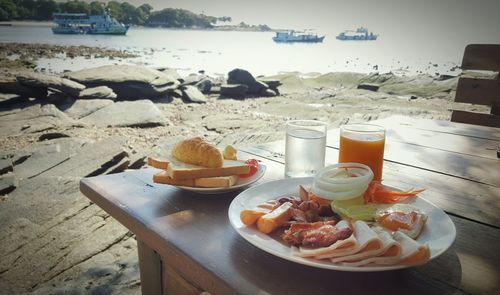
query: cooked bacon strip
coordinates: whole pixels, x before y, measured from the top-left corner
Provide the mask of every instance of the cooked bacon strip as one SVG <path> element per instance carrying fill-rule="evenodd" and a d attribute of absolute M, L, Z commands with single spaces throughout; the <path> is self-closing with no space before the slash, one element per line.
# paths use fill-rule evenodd
<path fill-rule="evenodd" d="M 352 235 L 352 230 L 349 228 L 337 228 L 334 221 L 326 221 L 328 222 L 300 223 L 292 224 L 288 230 L 282 235 L 282 239 L 286 242 L 294 246 L 315 247 L 327 247 L 333 244 L 339 240 L 343 240 Z"/>

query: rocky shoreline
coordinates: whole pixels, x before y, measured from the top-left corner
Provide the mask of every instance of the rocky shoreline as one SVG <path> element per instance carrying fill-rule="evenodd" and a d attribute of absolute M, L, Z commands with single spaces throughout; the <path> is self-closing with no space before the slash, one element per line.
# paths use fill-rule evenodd
<path fill-rule="evenodd" d="M 83 177 L 106 174 L 145 167 L 145 156 L 165 153 L 169 145 L 186 136 L 201 135 L 221 147 L 231 143 L 236 147 L 284 139 L 284 123 L 291 118 L 327 120 L 331 129 L 347 122 L 363 122 L 395 115 L 448 120 L 458 77 L 433 77 L 425 75 L 401 77 L 388 73 L 359 74 L 355 73 L 335 73 L 307 76 L 296 73 L 286 73 L 269 77 L 256 77 L 242 69 L 235 69 L 223 77 L 211 77 L 201 72 L 182 77 L 172 68 L 155 69 L 138 66 L 113 65 L 56 75 L 36 72 L 30 67 L 21 66 L 4 69 L 0 75 L 0 219 L 2 225 L 0 251 L 0 289 L 8 293 L 81 293 L 140 294 L 140 283 L 134 235 L 78 192 L 78 182 Z M 79 47 L 76 54 L 120 54 Z M 40 54 L 53 54 L 56 47 L 42 47 Z M 39 53 L 25 47 L 26 52 L 20 54 L 36 58 Z M 13 51 L 10 45 L 0 44 L 7 50 Z"/>

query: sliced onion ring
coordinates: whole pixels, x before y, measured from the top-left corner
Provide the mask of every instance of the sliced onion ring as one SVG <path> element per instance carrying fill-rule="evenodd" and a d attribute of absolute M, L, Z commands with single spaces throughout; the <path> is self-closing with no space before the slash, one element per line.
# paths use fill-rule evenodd
<path fill-rule="evenodd" d="M 312 191 L 321 198 L 332 200 L 345 200 L 359 197 L 367 188 L 373 177 L 373 172 L 368 166 L 358 163 L 339 163 L 334 165 L 328 166 L 320 170 L 316 175 L 313 182 Z M 353 177 L 334 177 L 344 170 L 350 175 L 356 175 Z"/>

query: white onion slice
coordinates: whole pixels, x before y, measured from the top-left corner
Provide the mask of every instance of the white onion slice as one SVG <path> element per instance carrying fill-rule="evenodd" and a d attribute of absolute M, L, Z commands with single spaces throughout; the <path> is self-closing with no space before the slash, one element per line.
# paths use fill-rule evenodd
<path fill-rule="evenodd" d="M 334 165 L 328 166 L 320 170 L 316 175 L 313 182 L 312 191 L 321 198 L 332 200 L 345 200 L 357 197 L 364 193 L 373 178 L 373 172 L 368 166 L 358 163 L 340 163 Z M 348 177 L 338 177 L 342 173 L 347 173 Z"/>

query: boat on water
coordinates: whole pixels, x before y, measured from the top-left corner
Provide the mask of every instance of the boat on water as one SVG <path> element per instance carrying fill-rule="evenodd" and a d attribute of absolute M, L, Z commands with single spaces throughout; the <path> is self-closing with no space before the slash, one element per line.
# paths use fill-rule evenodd
<path fill-rule="evenodd" d="M 88 15 L 85 13 L 53 13 L 53 20 L 56 24 L 56 26 L 52 28 L 53 34 L 96 34 L 119 35 L 125 35 L 129 28 L 129 26 L 122 24 L 105 12 L 100 15 Z"/>
<path fill-rule="evenodd" d="M 361 27 L 354 30 L 349 30 L 342 32 L 338 35 L 337 34 L 336 39 L 341 40 L 355 40 L 359 41 L 376 40 L 378 36 L 372 32 L 369 32 L 367 28 Z"/>
<path fill-rule="evenodd" d="M 292 30 L 291 31 L 277 32 L 276 33 L 276 37 L 275 35 L 272 39 L 276 42 L 309 42 L 313 43 L 322 42 L 325 37 L 326 36 L 319 36 L 316 34 L 309 33 L 303 32 L 299 32 Z"/>

